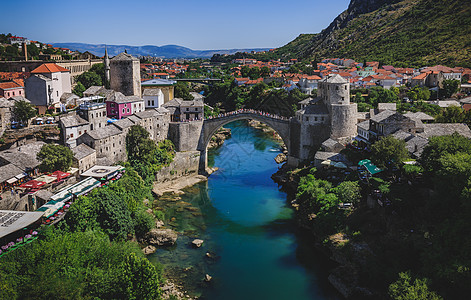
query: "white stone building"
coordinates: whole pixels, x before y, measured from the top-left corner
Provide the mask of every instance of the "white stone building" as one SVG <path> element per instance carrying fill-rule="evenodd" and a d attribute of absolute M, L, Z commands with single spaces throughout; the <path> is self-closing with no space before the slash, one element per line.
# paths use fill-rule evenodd
<path fill-rule="evenodd" d="M 44 114 L 48 108 L 51 108 L 58 112 L 60 111 L 61 97 L 64 93 L 71 93 L 71 86 L 70 71 L 53 63 L 46 63 L 33 70 L 31 76 L 25 80 L 25 88 L 26 96 L 37 109 L 39 114 Z"/>
<path fill-rule="evenodd" d="M 156 108 L 161 107 L 164 103 L 164 95 L 161 89 L 144 89 L 143 94 L 143 98 L 146 110 L 147 109 Z"/>

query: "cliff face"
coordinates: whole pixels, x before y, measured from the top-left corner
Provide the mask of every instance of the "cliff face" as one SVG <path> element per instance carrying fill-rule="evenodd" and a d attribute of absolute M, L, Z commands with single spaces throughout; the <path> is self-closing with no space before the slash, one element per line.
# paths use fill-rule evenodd
<path fill-rule="evenodd" d="M 277 50 L 279 54 L 285 57 L 307 58 L 346 57 L 353 58 L 358 61 L 367 60 L 378 60 L 385 64 L 394 64 L 398 66 L 420 66 L 438 63 L 453 66 L 471 66 L 471 60 L 469 54 L 471 48 L 471 5 L 465 5 L 466 1 L 452 0 L 435 1 L 431 0 L 351 0 L 347 9 L 334 19 L 328 27 L 318 34 L 303 34 L 293 41 Z"/>

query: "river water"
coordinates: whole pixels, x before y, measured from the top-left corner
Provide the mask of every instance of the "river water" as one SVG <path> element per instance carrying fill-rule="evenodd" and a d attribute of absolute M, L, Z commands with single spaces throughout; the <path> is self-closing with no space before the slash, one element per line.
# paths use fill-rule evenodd
<path fill-rule="evenodd" d="M 287 194 L 281 191 L 271 177 L 278 167 L 273 158 L 280 152 L 279 144 L 267 134 L 248 126 L 246 122 L 240 121 L 225 126 L 232 129 L 232 137 L 224 142 L 223 146 L 209 153 L 209 162 L 220 169 L 210 176 L 208 182 L 199 184 L 185 190 L 185 194 L 178 197 L 167 195 L 157 200 L 155 205 L 165 213 L 166 225 L 181 233 L 174 247 L 159 250 L 148 258 L 152 261 L 163 263 L 168 277 L 184 285 L 193 296 L 198 296 L 202 299 L 342 299 L 327 281 L 328 271 L 332 266 L 325 255 L 316 251 L 312 241 L 312 236 L 295 226 L 293 218 L 293 211 L 288 204 Z M 203 247 L 196 249 L 191 246 L 191 241 L 196 238 L 204 239 Z M 205 273 L 213 277 L 209 283 L 203 281 Z"/>

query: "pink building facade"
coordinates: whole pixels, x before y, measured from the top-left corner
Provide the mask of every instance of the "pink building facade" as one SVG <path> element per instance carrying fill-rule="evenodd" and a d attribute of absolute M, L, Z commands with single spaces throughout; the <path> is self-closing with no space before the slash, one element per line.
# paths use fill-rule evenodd
<path fill-rule="evenodd" d="M 15 82 L 2 82 L 4 83 L 0 83 L 0 97 L 8 98 L 16 96 L 21 96 L 25 97 L 25 93 L 24 88 Z"/>
<path fill-rule="evenodd" d="M 110 99 L 106 101 L 106 105 L 107 115 L 109 118 L 120 119 L 130 116 L 135 113 L 140 112 L 145 110 L 144 101 L 140 97 L 136 96 L 125 96 L 120 93 L 115 93 L 117 94 Z"/>

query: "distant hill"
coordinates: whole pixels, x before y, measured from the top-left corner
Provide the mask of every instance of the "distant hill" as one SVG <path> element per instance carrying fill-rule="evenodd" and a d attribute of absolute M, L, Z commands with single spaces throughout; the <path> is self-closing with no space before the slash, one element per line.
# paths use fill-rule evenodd
<path fill-rule="evenodd" d="M 270 48 L 240 49 L 214 50 L 192 50 L 192 49 L 176 45 L 155 46 L 151 45 L 140 46 L 120 45 L 106 45 L 109 56 L 117 55 L 125 50 L 129 53 L 136 56 L 142 55 L 143 56 L 151 56 L 165 58 L 209 58 L 216 54 L 233 54 L 237 52 L 268 51 Z M 52 43 L 56 47 L 68 48 L 72 50 L 76 50 L 82 52 L 88 51 L 100 57 L 104 55 L 105 49 L 105 44 L 68 43 Z"/>
<path fill-rule="evenodd" d="M 302 34 L 290 43 L 276 50 L 277 54 L 282 57 L 305 58 L 317 59 L 332 57 L 344 57 L 352 58 L 360 62 L 367 60 L 379 61 L 383 64 L 392 64 L 396 66 L 421 66 L 437 64 L 471 67 L 471 6 L 469 0 L 351 0 L 349 7 L 336 18 L 328 27 L 318 34 Z"/>

